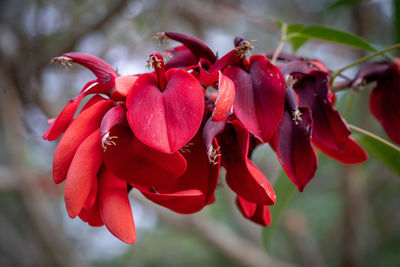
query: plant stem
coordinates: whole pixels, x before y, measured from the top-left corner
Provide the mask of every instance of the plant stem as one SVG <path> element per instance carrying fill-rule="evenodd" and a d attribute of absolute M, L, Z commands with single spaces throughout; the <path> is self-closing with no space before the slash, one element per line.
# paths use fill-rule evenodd
<path fill-rule="evenodd" d="M 342 72 L 348 69 L 365 62 L 375 57 L 383 54 L 389 51 L 400 48 L 400 43 L 399 43 L 392 46 L 382 50 L 369 55 L 359 59 L 352 63 L 344 67 L 333 73 L 331 81 L 331 86 L 333 83 L 333 82 L 337 76 L 341 74 L 341 72 Z"/>
<path fill-rule="evenodd" d="M 283 24 L 281 30 L 281 36 L 280 41 L 275 51 L 274 52 L 272 59 L 271 58 L 271 63 L 274 65 L 279 55 L 282 50 L 287 39 L 287 24 Z"/>
<path fill-rule="evenodd" d="M 368 136 L 375 139 L 392 148 L 399 152 L 400 152 L 400 147 L 399 147 L 392 143 L 372 133 L 368 131 L 358 127 L 351 124 L 347 123 L 347 126 L 351 129 Z"/>

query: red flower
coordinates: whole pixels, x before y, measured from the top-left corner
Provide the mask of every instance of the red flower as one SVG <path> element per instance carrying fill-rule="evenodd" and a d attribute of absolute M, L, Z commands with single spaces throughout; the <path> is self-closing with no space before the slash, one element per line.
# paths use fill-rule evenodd
<path fill-rule="evenodd" d="M 295 60 L 285 64 L 282 68 L 282 72 L 285 76 L 295 80 L 293 87 L 299 99 L 299 106 L 308 107 L 311 111 L 313 127 L 312 134 L 312 141 L 322 152 L 344 163 L 353 164 L 362 162 L 367 159 L 367 154 L 350 136 L 351 133 L 344 120 L 340 115 L 333 107 L 331 100 L 329 96 L 330 93 L 328 85 L 329 74 L 304 60 Z"/>
<path fill-rule="evenodd" d="M 353 87 L 357 87 L 366 83 L 376 81 L 376 85 L 373 89 L 370 96 L 370 109 L 372 113 L 380 123 L 391 140 L 400 145 L 400 59 L 396 59 L 396 62 L 387 62 L 389 61 L 372 63 L 363 66 L 357 74 L 352 84 Z"/>

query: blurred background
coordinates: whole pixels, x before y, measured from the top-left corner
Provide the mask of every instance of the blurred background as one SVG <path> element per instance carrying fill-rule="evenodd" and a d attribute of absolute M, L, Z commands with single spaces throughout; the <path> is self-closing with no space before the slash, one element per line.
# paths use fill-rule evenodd
<path fill-rule="evenodd" d="M 256 40 L 254 53 L 273 51 L 279 42 L 280 32 L 275 23 L 276 18 L 289 23 L 320 24 L 348 31 L 363 37 L 381 49 L 400 41 L 400 0 L 255 0 L 204 0 L 118 0 L 114 1 L 90 0 L 0 0 L 0 266 L 400 266 L 400 179 L 373 157 L 361 165 L 345 166 L 319 154 L 319 170 L 304 193 L 296 193 L 286 209 L 266 248 L 263 243 L 263 229 L 242 218 L 234 204 L 234 197 L 222 179 L 216 193 L 216 202 L 198 214 L 183 216 L 153 205 L 137 194 L 130 196 L 137 230 L 136 245 L 127 245 L 112 236 L 104 227 L 93 229 L 78 219 L 71 220 L 66 213 L 63 198 L 63 185 L 54 185 L 51 173 L 53 152 L 58 142 L 42 141 L 41 136 L 48 126 L 47 119 L 56 116 L 67 102 L 76 95 L 87 81 L 93 79 L 93 73 L 76 64 L 69 68 L 49 63 L 52 58 L 66 52 L 75 51 L 90 53 L 106 60 L 123 75 L 145 72 L 146 60 L 151 51 L 177 45 L 172 41 L 161 47 L 151 37 L 158 31 L 179 31 L 191 34 L 205 40 L 214 51 L 222 55 L 233 48 L 233 38 L 240 34 L 248 40 Z M 336 70 L 363 56 L 364 52 L 340 45 L 311 41 L 298 51 L 298 55 L 319 58 L 332 70 Z M 369 89 L 356 94 L 348 121 L 387 138 L 368 110 Z M 267 144 L 254 151 L 253 159 L 271 181 L 275 180 L 281 169 Z M 343 110 L 349 92 L 338 94 L 338 109 Z M 349 76 L 353 76 L 357 68 L 345 72 Z M 284 51 L 290 51 L 290 46 L 286 44 Z"/>

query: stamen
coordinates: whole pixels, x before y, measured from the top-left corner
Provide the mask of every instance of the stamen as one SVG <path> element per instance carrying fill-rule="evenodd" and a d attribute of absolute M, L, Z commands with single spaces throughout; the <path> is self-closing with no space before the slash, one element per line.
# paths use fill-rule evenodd
<path fill-rule="evenodd" d="M 191 152 L 189 148 L 189 147 L 194 145 L 195 144 L 191 142 L 189 143 L 188 143 L 180 149 L 178 150 L 182 153 L 189 153 Z"/>
<path fill-rule="evenodd" d="M 249 41 L 242 39 L 235 48 L 236 52 L 236 55 L 239 55 L 241 59 L 246 53 L 247 52 L 250 56 L 251 54 L 251 50 L 255 49 L 254 48 L 254 47 Z"/>
<path fill-rule="evenodd" d="M 167 81 L 165 73 L 165 68 L 163 59 L 162 55 L 158 52 L 154 51 L 150 56 L 148 60 L 147 59 L 147 63 L 146 67 L 148 68 L 152 65 L 154 69 L 157 76 L 158 87 L 162 93 L 163 90 L 164 92 L 165 86 L 166 88 Z"/>
<path fill-rule="evenodd" d="M 58 56 L 60 57 L 56 57 L 52 58 L 51 62 L 49 63 L 58 63 L 64 66 L 67 66 L 72 67 L 72 66 L 71 62 L 74 60 L 68 57 L 62 56 Z"/>
<path fill-rule="evenodd" d="M 152 37 L 152 40 L 157 40 L 159 41 L 159 45 L 163 44 L 164 43 L 165 43 L 168 38 L 165 34 L 165 32 L 159 32 L 155 33 Z"/>
<path fill-rule="evenodd" d="M 297 126 L 298 124 L 299 123 L 297 122 L 302 121 L 301 114 L 302 116 L 302 114 L 299 109 L 292 111 L 293 120 Z"/>
<path fill-rule="evenodd" d="M 104 152 L 106 152 L 107 148 L 107 146 L 114 145 L 115 145 L 117 144 L 113 141 L 111 140 L 116 139 L 119 137 L 117 136 L 109 136 L 110 132 L 108 132 L 102 137 L 101 144 Z"/>
<path fill-rule="evenodd" d="M 215 148 L 211 147 L 210 147 L 207 153 L 208 155 L 209 162 L 214 165 L 217 165 L 218 163 L 218 157 L 222 156 L 223 155 L 219 153 L 220 149 L 220 147 Z"/>
<path fill-rule="evenodd" d="M 285 78 L 286 87 L 288 87 L 293 88 L 295 84 L 297 81 L 297 79 L 294 79 L 292 75 L 287 75 Z"/>

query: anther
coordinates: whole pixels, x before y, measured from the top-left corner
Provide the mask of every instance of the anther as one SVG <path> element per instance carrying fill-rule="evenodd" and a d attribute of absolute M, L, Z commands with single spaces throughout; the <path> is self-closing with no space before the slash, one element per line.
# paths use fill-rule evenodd
<path fill-rule="evenodd" d="M 102 137 L 101 142 L 101 144 L 104 152 L 106 152 L 107 148 L 107 146 L 114 145 L 116 145 L 115 141 L 113 141 L 113 139 L 117 139 L 119 137 L 117 136 L 109 136 L 110 132 L 108 132 Z"/>
<path fill-rule="evenodd" d="M 68 66 L 70 67 L 72 66 L 71 62 L 73 61 L 72 59 L 64 56 L 58 56 L 60 57 L 56 57 L 52 58 L 51 62 L 49 63 L 53 63 L 55 62 L 60 64 L 64 66 Z"/>

